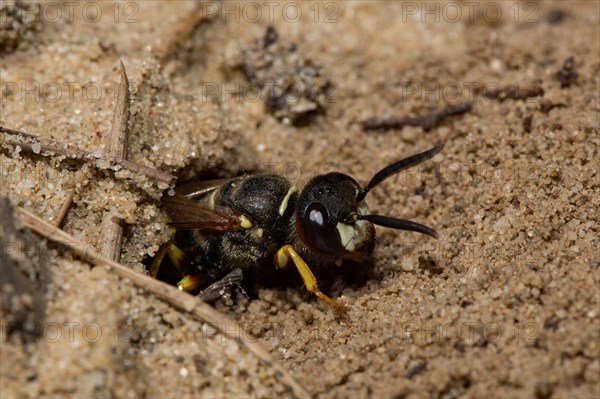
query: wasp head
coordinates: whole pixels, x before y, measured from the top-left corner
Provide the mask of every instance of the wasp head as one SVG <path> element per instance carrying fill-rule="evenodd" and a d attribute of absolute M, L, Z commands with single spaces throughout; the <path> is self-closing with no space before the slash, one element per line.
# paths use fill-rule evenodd
<path fill-rule="evenodd" d="M 299 196 L 296 223 L 299 234 L 304 243 L 314 250 L 327 257 L 336 259 L 351 258 L 358 258 L 369 255 L 372 251 L 374 246 L 375 231 L 373 225 L 367 221 L 358 218 L 369 213 L 365 200 L 357 201 L 357 196 L 361 189 L 358 183 L 351 177 L 341 173 L 333 172 L 323 175 L 317 176 L 309 181 Z"/>
<path fill-rule="evenodd" d="M 296 213 L 296 227 L 300 237 L 306 245 L 323 256 L 336 260 L 364 258 L 373 252 L 375 241 L 375 231 L 374 224 L 397 229 L 415 231 L 437 238 L 437 233 L 429 227 L 412 221 L 379 215 L 371 214 L 365 201 L 365 197 L 371 189 L 389 177 L 401 171 L 433 157 L 442 150 L 443 145 L 439 145 L 429 150 L 401 160 L 386 167 L 377 173 L 363 189 L 351 176 L 335 172 L 317 176 L 309 181 L 299 196 Z"/>

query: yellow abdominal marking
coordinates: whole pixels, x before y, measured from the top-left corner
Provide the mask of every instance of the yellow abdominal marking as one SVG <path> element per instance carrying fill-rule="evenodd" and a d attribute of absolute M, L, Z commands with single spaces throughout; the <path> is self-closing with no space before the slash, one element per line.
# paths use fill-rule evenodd
<path fill-rule="evenodd" d="M 253 227 L 251 221 L 244 215 L 242 215 L 239 217 L 240 221 L 240 226 L 246 229 Z"/>
<path fill-rule="evenodd" d="M 215 206 L 215 198 L 217 191 L 218 190 L 214 190 L 210 196 L 209 199 L 209 205 L 210 209 L 214 210 Z"/>
<path fill-rule="evenodd" d="M 283 216 L 288 205 L 289 199 L 293 193 L 297 192 L 299 190 L 294 186 L 292 186 L 288 191 L 285 196 L 280 205 L 279 210 L 279 216 Z"/>

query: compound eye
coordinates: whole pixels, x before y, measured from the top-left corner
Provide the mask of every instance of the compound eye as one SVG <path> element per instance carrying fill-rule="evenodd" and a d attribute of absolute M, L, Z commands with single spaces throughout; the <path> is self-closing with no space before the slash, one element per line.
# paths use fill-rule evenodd
<path fill-rule="evenodd" d="M 314 202 L 307 207 L 302 219 L 302 224 L 306 241 L 309 246 L 325 255 L 334 256 L 339 256 L 344 252 L 339 233 L 335 225 L 330 223 L 328 213 L 326 208 L 322 203 Z"/>

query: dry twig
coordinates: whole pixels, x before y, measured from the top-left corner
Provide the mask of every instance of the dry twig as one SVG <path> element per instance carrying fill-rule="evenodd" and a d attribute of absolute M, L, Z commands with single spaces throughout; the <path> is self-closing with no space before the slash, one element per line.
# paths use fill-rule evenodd
<path fill-rule="evenodd" d="M 112 272 L 121 277 L 129 280 L 135 285 L 148 291 L 172 305 L 191 313 L 199 319 L 210 324 L 222 332 L 225 336 L 236 341 L 254 355 L 264 364 L 273 370 L 275 375 L 292 390 L 297 397 L 309 397 L 308 393 L 298 384 L 286 370 L 273 359 L 268 351 L 261 345 L 245 338 L 249 336 L 236 321 L 220 313 L 212 307 L 199 299 L 163 282 L 137 272 L 127 267 L 100 255 L 87 245 L 60 229 L 50 224 L 23 208 L 16 208 L 22 219 L 24 226 L 46 238 L 68 248 L 83 259 L 94 265 L 106 267 Z"/>
<path fill-rule="evenodd" d="M 66 145 L 56 141 L 42 138 L 35 135 L 7 128 L 0 126 L 0 133 L 4 133 L 0 138 L 0 145 L 9 145 L 14 147 L 18 146 L 24 151 L 38 153 L 44 156 L 64 156 L 65 158 L 88 163 L 99 169 L 110 169 L 116 171 L 123 169 L 139 175 L 142 175 L 152 180 L 158 184 L 164 184 L 168 186 L 173 186 L 176 180 L 175 176 L 150 167 L 138 164 L 130 161 L 117 159 L 113 157 L 99 156 L 89 151 L 82 150 L 78 148 Z"/>
<path fill-rule="evenodd" d="M 500 88 L 496 87 L 490 87 L 485 89 L 482 94 L 487 99 L 497 100 L 501 102 L 508 99 L 519 100 L 524 100 L 531 97 L 544 96 L 544 88 L 539 84 L 536 83 L 522 86 L 516 85 L 511 85 Z"/>
<path fill-rule="evenodd" d="M 55 220 L 54 221 L 54 226 L 59 227 L 60 227 L 72 203 L 75 193 L 75 189 L 71 189 L 67 191 L 67 193 L 66 198 Z"/>
<path fill-rule="evenodd" d="M 120 61 L 120 69 L 121 75 L 118 90 L 118 95 L 114 111 L 110 135 L 110 139 L 108 147 L 108 151 L 109 155 L 115 157 L 116 159 L 123 160 L 127 158 L 128 127 L 130 95 L 129 86 L 129 82 L 124 64 Z"/>
<path fill-rule="evenodd" d="M 108 155 L 120 161 L 126 160 L 127 156 L 128 132 L 129 107 L 130 97 L 128 77 L 124 65 L 120 62 L 121 79 L 119 84 L 117 100 L 115 106 L 111 130 L 109 137 L 108 150 Z M 105 257 L 115 261 L 119 261 L 120 257 L 123 230 L 122 221 L 117 219 L 111 212 L 107 212 L 103 217 L 100 235 L 100 254 Z"/>
<path fill-rule="evenodd" d="M 472 108 L 470 103 L 460 103 L 451 105 L 437 112 L 427 115 L 414 117 L 410 116 L 386 118 L 385 119 L 375 118 L 368 119 L 360 123 L 363 131 L 374 130 L 398 129 L 407 126 L 414 126 L 421 127 L 425 130 L 428 130 L 435 126 L 447 118 L 469 112 Z"/>

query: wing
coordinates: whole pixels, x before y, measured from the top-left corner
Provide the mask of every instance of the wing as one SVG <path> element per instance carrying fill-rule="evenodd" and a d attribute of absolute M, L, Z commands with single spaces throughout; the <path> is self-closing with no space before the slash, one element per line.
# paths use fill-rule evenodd
<path fill-rule="evenodd" d="M 242 220 L 239 215 L 233 213 L 222 208 L 211 209 L 208 204 L 177 194 L 174 196 L 167 196 L 163 198 L 162 202 L 171 220 L 169 224 L 178 229 L 204 229 L 222 231 L 230 231 L 242 228 L 241 226 Z"/>
<path fill-rule="evenodd" d="M 199 180 L 186 183 L 180 186 L 176 187 L 176 193 L 181 196 L 189 198 L 196 198 L 203 195 L 211 192 L 223 185 L 229 182 L 240 178 L 238 177 L 233 177 L 229 178 L 225 178 L 209 180 Z"/>

